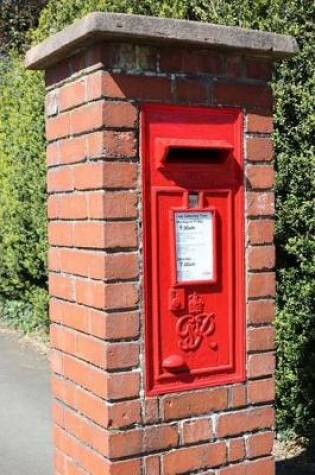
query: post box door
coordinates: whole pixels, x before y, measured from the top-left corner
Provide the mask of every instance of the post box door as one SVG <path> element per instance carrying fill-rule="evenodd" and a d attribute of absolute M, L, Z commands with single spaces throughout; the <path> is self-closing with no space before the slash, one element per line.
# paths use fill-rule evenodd
<path fill-rule="evenodd" d="M 148 393 L 154 394 L 220 384 L 242 380 L 244 376 L 244 313 L 243 256 L 244 252 L 243 211 L 243 178 L 241 154 L 241 112 L 236 109 L 218 109 L 156 105 L 148 104 L 142 107 L 142 139 L 144 211 L 143 217 L 144 239 L 144 297 L 146 321 L 146 387 Z"/>

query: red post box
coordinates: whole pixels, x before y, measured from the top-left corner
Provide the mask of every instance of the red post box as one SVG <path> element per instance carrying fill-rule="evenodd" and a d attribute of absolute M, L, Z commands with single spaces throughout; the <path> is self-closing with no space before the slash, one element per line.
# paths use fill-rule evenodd
<path fill-rule="evenodd" d="M 245 379 L 244 328 L 244 230 L 243 170 L 241 145 L 242 135 L 242 111 L 236 108 L 208 108 L 145 104 L 142 109 L 142 134 L 144 213 L 144 251 L 146 334 L 146 387 L 148 395 L 235 382 Z"/>

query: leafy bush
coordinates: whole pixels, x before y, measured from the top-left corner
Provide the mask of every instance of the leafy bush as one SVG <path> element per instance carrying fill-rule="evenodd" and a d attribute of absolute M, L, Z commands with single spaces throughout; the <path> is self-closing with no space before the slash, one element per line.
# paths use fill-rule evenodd
<path fill-rule="evenodd" d="M 277 322 L 278 360 L 278 426 L 280 430 L 290 429 L 297 434 L 308 434 L 313 430 L 315 418 L 315 402 L 314 397 L 315 377 L 314 268 L 314 124 L 315 120 L 314 101 L 314 29 L 315 3 L 298 0 L 214 0 L 144 0 L 137 2 L 130 0 L 50 0 L 41 13 L 38 28 L 30 32 L 30 41 L 37 43 L 91 11 L 104 11 L 134 13 L 199 20 L 291 34 L 297 37 L 301 51 L 296 57 L 275 67 L 273 85 L 276 100 L 275 119 L 276 166 L 278 171 L 277 186 L 278 310 Z M 44 180 L 43 157 L 45 145 L 43 134 L 43 112 L 44 94 L 41 75 L 23 71 L 20 60 L 11 55 L 0 89 L 0 182 L 4 195 L 0 201 L 0 293 L 8 299 L 12 295 L 16 299 L 21 296 L 28 303 L 30 293 L 38 288 L 42 291 L 45 278 L 44 265 Z M 15 314 L 12 308 L 7 314 Z M 26 200 L 31 203 L 29 209 Z M 6 105 L 2 106 L 3 97 Z"/>
<path fill-rule="evenodd" d="M 47 0 L 1 0 L 0 9 L 0 51 L 3 53 L 12 48 L 23 49 L 24 47 L 26 34 L 29 29 L 36 26 L 39 13 L 43 7 Z"/>
<path fill-rule="evenodd" d="M 20 300 L 29 303 L 34 311 L 34 323 L 27 326 L 29 330 L 39 326 L 47 325 L 46 255 L 45 176 L 44 112 L 43 107 L 44 87 L 41 73 L 26 73 L 20 58 L 11 52 L 9 57 L 0 63 L 0 194 L 0 297 L 2 301 Z M 16 318 L 26 330 L 23 313 L 19 313 Z"/>

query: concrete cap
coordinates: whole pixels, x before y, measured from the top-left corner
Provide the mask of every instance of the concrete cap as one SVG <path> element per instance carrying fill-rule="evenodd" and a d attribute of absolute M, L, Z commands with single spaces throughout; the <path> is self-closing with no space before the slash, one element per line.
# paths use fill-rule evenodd
<path fill-rule="evenodd" d="M 219 49 L 258 55 L 269 57 L 274 60 L 290 57 L 298 52 L 298 47 L 295 39 L 290 36 L 235 27 L 231 27 L 200 22 L 161 18 L 149 16 L 112 13 L 104 13 L 96 12 L 90 14 L 34 47 L 27 53 L 25 63 L 28 69 L 44 69 L 74 53 L 82 48 L 100 41 L 124 41 L 160 45 L 175 45 L 198 46 L 204 49 Z"/>

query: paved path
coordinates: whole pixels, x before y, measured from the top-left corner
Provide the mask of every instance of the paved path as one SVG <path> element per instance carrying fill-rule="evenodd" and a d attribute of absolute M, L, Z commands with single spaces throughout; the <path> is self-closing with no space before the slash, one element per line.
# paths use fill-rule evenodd
<path fill-rule="evenodd" d="M 29 344 L 23 343 L 13 334 L 0 330 L 0 475 L 52 475 L 52 451 L 50 411 L 50 394 L 49 373 L 47 357 L 42 355 Z"/>

